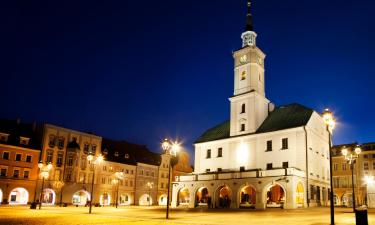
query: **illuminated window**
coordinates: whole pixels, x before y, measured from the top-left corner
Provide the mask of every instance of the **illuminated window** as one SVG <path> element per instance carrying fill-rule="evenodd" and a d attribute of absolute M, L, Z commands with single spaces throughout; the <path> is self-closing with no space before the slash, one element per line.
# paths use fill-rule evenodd
<path fill-rule="evenodd" d="M 343 163 L 342 166 L 342 170 L 345 171 L 346 169 L 346 163 Z"/>
<path fill-rule="evenodd" d="M 333 167 L 334 171 L 336 171 L 338 170 L 338 163 L 334 163 L 333 165 L 334 169 Z"/>
<path fill-rule="evenodd" d="M 241 74 L 241 80 L 245 80 L 247 75 L 246 72 L 247 71 L 243 71 Z"/>

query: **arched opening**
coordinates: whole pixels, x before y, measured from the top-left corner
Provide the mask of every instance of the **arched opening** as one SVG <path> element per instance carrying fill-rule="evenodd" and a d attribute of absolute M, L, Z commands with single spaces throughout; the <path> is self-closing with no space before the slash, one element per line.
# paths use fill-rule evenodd
<path fill-rule="evenodd" d="M 340 204 L 340 199 L 339 198 L 335 193 L 333 197 L 334 204 L 335 206 L 339 206 Z"/>
<path fill-rule="evenodd" d="M 54 190 L 47 188 L 45 189 L 44 189 L 42 194 L 41 201 L 43 205 L 54 205 L 55 203 L 56 195 L 54 191 Z"/>
<path fill-rule="evenodd" d="M 220 208 L 229 208 L 231 204 L 232 195 L 230 190 L 228 186 L 222 186 L 218 189 L 216 197 L 217 200 L 215 206 L 219 207 Z"/>
<path fill-rule="evenodd" d="M 109 206 L 111 202 L 111 198 L 109 194 L 108 193 L 104 193 L 100 195 L 100 202 L 99 202 L 101 206 Z"/>
<path fill-rule="evenodd" d="M 304 190 L 303 186 L 301 182 L 300 181 L 297 185 L 296 192 L 296 199 L 297 207 L 303 207 L 304 201 Z"/>
<path fill-rule="evenodd" d="M 119 204 L 122 205 L 129 205 L 131 204 L 131 200 L 129 195 L 127 194 L 121 194 L 119 197 Z"/>
<path fill-rule="evenodd" d="M 161 205 L 166 206 L 167 204 L 167 196 L 168 195 L 164 194 L 160 196 L 159 195 L 159 200 L 158 201 L 159 205 Z"/>
<path fill-rule="evenodd" d="M 1 188 L 0 191 L 0 206 L 3 201 L 3 194 Z"/>
<path fill-rule="evenodd" d="M 190 194 L 188 188 L 185 187 L 185 188 L 180 189 L 179 193 L 178 194 L 178 204 L 180 205 L 184 205 L 188 206 L 190 202 Z"/>
<path fill-rule="evenodd" d="M 211 207 L 211 200 L 212 200 L 210 196 L 209 195 L 208 189 L 206 187 L 203 187 L 199 188 L 196 194 L 196 206 L 206 206 Z"/>
<path fill-rule="evenodd" d="M 16 205 L 27 204 L 29 196 L 29 195 L 28 191 L 24 188 L 15 188 L 10 192 L 9 199 L 9 204 L 12 205 Z"/>
<path fill-rule="evenodd" d="M 72 201 L 73 205 L 87 205 L 90 200 L 90 195 L 87 191 L 83 190 L 82 190 L 75 192 L 73 195 Z"/>
<path fill-rule="evenodd" d="M 351 193 L 347 193 L 343 195 L 342 198 L 341 203 L 342 201 L 342 206 L 351 207 L 352 207 L 352 195 Z"/>
<path fill-rule="evenodd" d="M 149 194 L 144 194 L 140 197 L 139 201 L 139 205 L 144 206 L 151 206 L 153 203 L 153 201 Z"/>
<path fill-rule="evenodd" d="M 280 185 L 276 184 L 269 187 L 268 186 L 266 197 L 267 201 L 267 205 L 265 205 L 269 208 L 282 208 L 285 202 L 285 192 L 283 188 Z"/>
<path fill-rule="evenodd" d="M 256 190 L 251 186 L 246 186 L 241 189 L 240 198 L 240 208 L 255 208 L 256 200 Z"/>

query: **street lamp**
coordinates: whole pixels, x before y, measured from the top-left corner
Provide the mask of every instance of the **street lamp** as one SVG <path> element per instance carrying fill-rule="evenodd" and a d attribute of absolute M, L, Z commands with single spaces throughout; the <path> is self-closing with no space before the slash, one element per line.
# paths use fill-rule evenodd
<path fill-rule="evenodd" d="M 116 207 L 117 208 L 118 208 L 118 204 L 119 192 L 119 182 L 120 178 L 122 180 L 124 177 L 124 173 L 122 172 L 115 172 L 116 181 L 115 179 L 114 182 L 116 185 L 117 183 L 116 199 L 115 203 Z"/>
<path fill-rule="evenodd" d="M 42 184 L 39 199 L 39 209 L 41 209 L 42 201 L 42 197 L 44 186 L 44 182 L 46 178 L 47 180 L 49 176 L 49 172 L 52 168 L 52 164 L 50 162 L 46 165 L 42 163 L 44 162 L 39 162 L 38 165 L 38 167 L 40 171 L 40 177 L 42 177 Z"/>
<path fill-rule="evenodd" d="M 180 145 L 176 142 L 171 143 L 168 139 L 164 139 L 161 145 L 162 145 L 162 148 L 166 154 L 172 156 L 169 158 L 168 175 L 168 184 L 167 202 L 166 215 L 166 219 L 169 219 L 169 211 L 170 193 L 171 179 L 172 157 L 176 157 L 178 152 L 180 148 Z"/>
<path fill-rule="evenodd" d="M 347 149 L 345 148 L 341 151 L 346 160 L 349 165 L 350 163 L 350 167 L 352 174 L 352 196 L 353 208 L 353 212 L 355 212 L 356 201 L 355 198 L 354 181 L 354 165 L 361 152 L 361 148 L 357 145 L 355 148 L 354 153 L 352 152 L 349 153 Z"/>
<path fill-rule="evenodd" d="M 333 187 L 333 183 L 332 164 L 332 133 L 334 129 L 336 124 L 334 119 L 333 114 L 329 109 L 325 109 L 325 110 L 322 116 L 323 116 L 324 123 L 326 124 L 326 128 L 329 134 L 329 148 L 330 168 L 330 207 L 331 225 L 334 225 L 334 205 L 333 194 L 334 196 Z"/>
<path fill-rule="evenodd" d="M 87 157 L 87 159 L 92 166 L 93 168 L 92 167 L 93 173 L 92 180 L 91 195 L 90 193 L 91 197 L 89 207 L 89 212 L 91 215 L 92 209 L 92 205 L 94 189 L 95 171 L 96 167 L 94 166 L 97 164 L 99 164 L 99 166 L 104 159 L 104 157 L 100 154 L 99 156 L 95 156 L 91 154 L 90 153 Z"/>
<path fill-rule="evenodd" d="M 149 206 L 151 206 L 151 188 L 153 187 L 154 183 L 152 182 L 147 182 L 147 186 L 149 187 Z"/>

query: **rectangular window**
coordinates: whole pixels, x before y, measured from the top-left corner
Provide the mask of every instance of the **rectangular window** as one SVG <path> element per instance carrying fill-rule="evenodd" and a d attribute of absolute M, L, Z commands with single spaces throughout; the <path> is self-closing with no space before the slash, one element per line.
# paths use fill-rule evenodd
<path fill-rule="evenodd" d="M 17 169 L 15 170 L 14 171 L 13 176 L 14 178 L 18 178 L 19 176 L 19 172 L 21 172 Z"/>
<path fill-rule="evenodd" d="M 206 154 L 206 158 L 211 158 L 211 149 L 208 149 Z"/>
<path fill-rule="evenodd" d="M 81 169 L 84 170 L 86 169 L 86 157 L 82 157 L 81 160 Z"/>
<path fill-rule="evenodd" d="M 22 155 L 23 154 L 17 153 L 16 154 L 15 161 L 21 161 Z"/>
<path fill-rule="evenodd" d="M 240 167 L 240 172 L 244 172 L 245 171 L 245 167 L 243 166 Z"/>
<path fill-rule="evenodd" d="M 87 154 L 88 154 L 89 150 L 89 145 L 90 144 L 86 143 L 84 145 L 84 153 Z"/>
<path fill-rule="evenodd" d="M 125 171 L 126 174 L 129 174 L 129 170 L 127 168 Z"/>
<path fill-rule="evenodd" d="M 315 187 L 312 185 L 310 185 L 310 199 L 313 200 L 315 199 Z"/>
<path fill-rule="evenodd" d="M 222 157 L 222 148 L 218 148 L 218 153 L 217 157 Z"/>
<path fill-rule="evenodd" d="M 288 138 L 283 138 L 282 141 L 282 148 L 283 150 L 288 149 Z"/>
<path fill-rule="evenodd" d="M 266 166 L 267 170 L 271 170 L 273 167 L 272 163 L 267 163 Z"/>
<path fill-rule="evenodd" d="M 57 159 L 57 163 L 56 161 L 57 167 L 61 167 L 62 165 L 63 157 L 63 153 L 62 152 L 58 152 Z"/>
<path fill-rule="evenodd" d="M 282 166 L 284 169 L 287 168 L 288 168 L 288 162 L 284 162 L 283 161 Z"/>
<path fill-rule="evenodd" d="M 32 156 L 31 155 L 27 155 L 26 158 L 26 162 L 32 162 Z"/>
<path fill-rule="evenodd" d="M 68 166 L 73 166 L 73 157 L 74 156 L 70 155 L 68 157 Z"/>
<path fill-rule="evenodd" d="M 63 137 L 60 137 L 58 140 L 58 147 L 59 149 L 63 149 L 64 148 L 64 144 L 65 140 Z"/>
<path fill-rule="evenodd" d="M 347 165 L 348 164 L 344 163 L 342 165 L 342 170 L 345 171 L 346 171 Z"/>
<path fill-rule="evenodd" d="M 336 171 L 338 170 L 338 163 L 334 163 L 333 166 L 333 170 Z"/>
<path fill-rule="evenodd" d="M 220 172 L 222 171 L 222 168 L 218 168 L 217 171 Z"/>
<path fill-rule="evenodd" d="M 210 169 L 206 169 L 206 172 L 210 172 Z"/>
<path fill-rule="evenodd" d="M 96 151 L 97 146 L 96 145 L 92 145 L 92 152 L 95 153 Z"/>
<path fill-rule="evenodd" d="M 29 178 L 29 172 L 31 171 L 24 171 L 24 177 L 25 179 Z"/>
<path fill-rule="evenodd" d="M 6 177 L 7 175 L 7 169 L 5 168 L 1 168 L 0 176 L 2 177 Z"/>
<path fill-rule="evenodd" d="M 103 165 L 103 171 L 106 171 L 107 170 L 105 165 L 104 167 Z"/>
<path fill-rule="evenodd" d="M 49 137 L 49 141 L 48 144 L 49 142 L 49 147 L 53 148 L 55 145 L 55 136 L 54 135 L 50 135 Z"/>
<path fill-rule="evenodd" d="M 369 170 L 369 163 L 368 162 L 364 162 L 364 170 Z"/>
<path fill-rule="evenodd" d="M 104 176 L 102 179 L 102 184 L 105 184 L 106 180 L 106 178 Z"/>
<path fill-rule="evenodd" d="M 245 124 L 241 124 L 241 130 L 240 128 L 241 133 L 243 131 L 245 131 Z"/>
<path fill-rule="evenodd" d="M 5 160 L 9 160 L 9 152 L 3 152 L 3 157 L 1 157 Z"/>
<path fill-rule="evenodd" d="M 272 140 L 268 140 L 266 144 L 266 151 L 272 151 Z"/>
<path fill-rule="evenodd" d="M 53 155 L 53 151 L 47 151 L 47 152 L 46 162 L 48 163 L 52 162 Z"/>

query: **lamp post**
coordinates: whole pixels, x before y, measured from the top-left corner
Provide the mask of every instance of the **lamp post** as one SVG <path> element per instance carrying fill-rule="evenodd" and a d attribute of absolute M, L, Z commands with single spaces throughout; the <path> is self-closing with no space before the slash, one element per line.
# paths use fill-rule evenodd
<path fill-rule="evenodd" d="M 116 197 L 115 204 L 116 208 L 118 208 L 118 204 L 119 192 L 119 183 L 120 179 L 122 180 L 124 176 L 124 173 L 122 172 L 115 172 L 116 182 L 114 183 L 117 183 Z"/>
<path fill-rule="evenodd" d="M 333 194 L 334 196 L 333 187 L 333 183 L 332 164 L 332 133 L 335 127 L 335 120 L 333 116 L 333 113 L 327 109 L 326 109 L 323 114 L 323 118 L 325 125 L 326 123 L 326 128 L 329 134 L 329 149 L 330 169 L 330 211 L 331 221 L 331 225 L 333 225 L 335 224 L 334 219 L 334 205 Z"/>
<path fill-rule="evenodd" d="M 50 163 L 49 163 L 46 165 L 41 162 L 39 162 L 38 165 L 38 167 L 40 171 L 40 175 L 42 178 L 42 184 L 39 199 L 39 209 L 41 209 L 42 202 L 42 198 L 44 186 L 44 182 L 46 178 L 47 180 L 49 176 L 49 172 L 52 168 L 52 164 Z"/>
<path fill-rule="evenodd" d="M 104 158 L 100 153 L 100 155 L 95 157 L 94 155 L 90 154 L 87 157 L 87 159 L 92 166 L 93 174 L 92 179 L 91 194 L 90 192 L 91 197 L 89 207 L 89 214 L 91 214 L 92 210 L 92 206 L 94 190 L 94 182 L 95 178 L 96 164 L 99 164 L 99 166 L 104 159 Z"/>
<path fill-rule="evenodd" d="M 147 182 L 147 186 L 149 187 L 149 206 L 151 206 L 151 188 L 152 188 L 154 183 L 152 182 Z"/>
<path fill-rule="evenodd" d="M 169 139 L 164 139 L 162 143 L 162 148 L 166 154 L 172 156 L 169 158 L 168 175 L 168 181 L 167 186 L 168 184 L 167 202 L 166 215 L 166 219 L 169 219 L 169 211 L 170 193 L 171 179 L 172 161 L 172 157 L 176 157 L 177 155 L 178 149 L 179 151 L 180 145 L 176 142 L 173 143 L 168 140 Z"/>
<path fill-rule="evenodd" d="M 351 171 L 352 175 L 352 196 L 353 212 L 355 212 L 356 204 L 355 196 L 354 183 L 354 165 L 361 152 L 361 148 L 357 145 L 355 148 L 354 153 L 352 152 L 349 153 L 347 149 L 345 148 L 341 151 L 347 162 L 350 166 Z"/>

